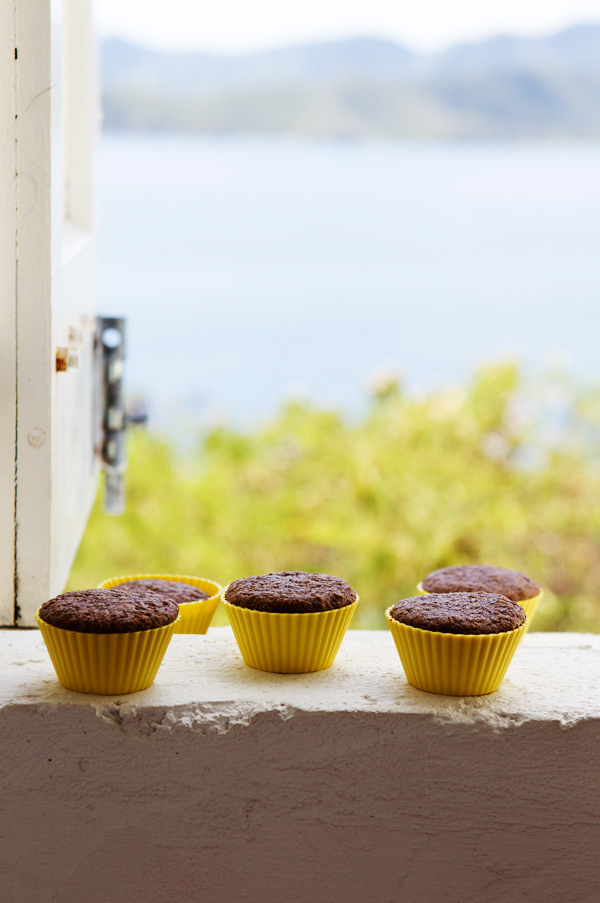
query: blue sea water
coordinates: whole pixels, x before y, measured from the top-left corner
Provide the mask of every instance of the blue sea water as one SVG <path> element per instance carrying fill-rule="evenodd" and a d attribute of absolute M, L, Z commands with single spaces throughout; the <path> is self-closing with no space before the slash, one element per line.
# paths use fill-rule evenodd
<path fill-rule="evenodd" d="M 241 139 L 112 135 L 103 137 L 100 149 L 99 213 L 102 277 L 101 313 L 128 316 L 128 388 L 148 400 L 156 425 L 183 414 L 205 425 L 219 418 L 244 425 L 269 417 L 287 397 L 302 396 L 356 415 L 364 408 L 370 376 L 384 369 L 398 372 L 410 390 L 419 391 L 464 381 L 480 363 L 514 357 L 534 371 L 558 365 L 587 380 L 597 380 L 600 337 L 600 145 L 487 145 L 312 141 L 296 139 Z"/>

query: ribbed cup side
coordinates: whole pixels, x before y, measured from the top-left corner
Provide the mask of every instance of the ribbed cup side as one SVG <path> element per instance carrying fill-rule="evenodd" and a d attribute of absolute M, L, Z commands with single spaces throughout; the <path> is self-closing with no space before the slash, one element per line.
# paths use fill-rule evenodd
<path fill-rule="evenodd" d="M 543 595 L 543 590 L 537 595 L 527 600 L 524 600 L 518 603 L 525 609 L 527 617 L 527 627 L 525 632 L 528 631 Z"/>
<path fill-rule="evenodd" d="M 526 600 L 522 600 L 517 603 L 524 609 L 527 616 L 527 623 L 525 633 L 528 631 L 543 594 L 543 589 L 536 596 Z M 428 595 L 429 593 L 423 589 L 421 581 L 417 586 L 417 590 L 420 595 Z"/>
<path fill-rule="evenodd" d="M 67 688 L 80 692 L 107 695 L 114 695 L 135 692 L 146 688 L 152 684 L 173 634 L 176 622 L 154 629 L 132 633 L 96 634 L 66 630 L 49 625 L 36 614 L 36 619 L 60 683 Z"/>
<path fill-rule="evenodd" d="M 206 634 L 218 605 L 222 588 L 218 583 L 207 579 L 189 576 L 157 574 L 143 574 L 116 577 L 103 581 L 98 588 L 103 589 L 108 589 L 133 580 L 154 579 L 185 583 L 196 587 L 209 594 L 209 598 L 195 602 L 183 603 L 179 605 L 180 617 L 176 623 L 175 633 Z"/>
<path fill-rule="evenodd" d="M 439 694 L 460 696 L 483 695 L 493 692 L 500 686 L 516 649 L 527 628 L 528 622 L 514 630 L 499 634 L 479 635 L 456 635 L 424 630 L 402 624 L 390 617 L 388 609 L 386 615 L 408 682 L 420 689 Z"/>
<path fill-rule="evenodd" d="M 223 592 L 222 597 L 225 609 L 244 662 L 251 667 L 261 670 L 282 673 L 299 673 L 323 670 L 333 663 L 359 600 L 342 608 L 323 612 L 286 614 L 255 611 L 232 605 L 225 600 Z"/>
<path fill-rule="evenodd" d="M 206 599 L 188 603 L 180 603 L 179 608 L 181 617 L 180 618 L 174 632 L 182 634 L 206 634 L 219 603 L 219 592 Z"/>

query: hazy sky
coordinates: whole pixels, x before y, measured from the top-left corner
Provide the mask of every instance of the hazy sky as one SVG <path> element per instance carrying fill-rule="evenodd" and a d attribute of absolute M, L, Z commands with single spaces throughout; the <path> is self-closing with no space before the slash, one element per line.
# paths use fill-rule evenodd
<path fill-rule="evenodd" d="M 298 0 L 292 3 L 281 0 L 139 0 L 95 0 L 97 20 L 101 35 L 117 35 L 139 43 L 169 49 L 203 49 L 230 52 L 358 34 L 366 34 L 392 38 L 421 50 L 432 50 L 458 41 L 476 39 L 500 32 L 518 34 L 544 34 L 577 22 L 600 22 L 600 0 L 415 0 Z"/>

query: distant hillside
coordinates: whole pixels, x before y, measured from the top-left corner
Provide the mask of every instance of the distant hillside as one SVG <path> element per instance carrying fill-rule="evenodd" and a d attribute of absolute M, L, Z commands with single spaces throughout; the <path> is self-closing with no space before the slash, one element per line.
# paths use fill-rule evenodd
<path fill-rule="evenodd" d="M 436 55 L 420 55 L 390 41 L 366 37 L 232 56 L 199 53 L 172 55 L 141 48 L 119 40 L 106 40 L 102 49 L 104 124 L 107 129 L 217 133 L 272 133 L 346 137 L 376 135 L 412 138 L 512 139 L 600 138 L 600 26 L 580 25 L 545 38 L 529 39 L 501 36 L 476 43 L 462 44 Z"/>

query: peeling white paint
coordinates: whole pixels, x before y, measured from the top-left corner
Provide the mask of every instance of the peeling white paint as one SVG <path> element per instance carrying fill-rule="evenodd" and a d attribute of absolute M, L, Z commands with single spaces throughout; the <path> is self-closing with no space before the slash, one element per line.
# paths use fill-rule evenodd
<path fill-rule="evenodd" d="M 180 730 L 184 730 L 204 735 L 209 734 L 226 735 L 234 729 L 249 727 L 257 716 L 264 714 L 274 714 L 284 721 L 294 716 L 294 708 L 284 704 L 274 706 L 256 705 L 246 702 L 225 701 L 218 703 L 200 703 L 176 707 L 164 710 L 118 702 L 93 707 L 98 718 L 105 723 L 124 729 L 132 728 L 144 734 L 160 732 L 172 734 Z"/>

